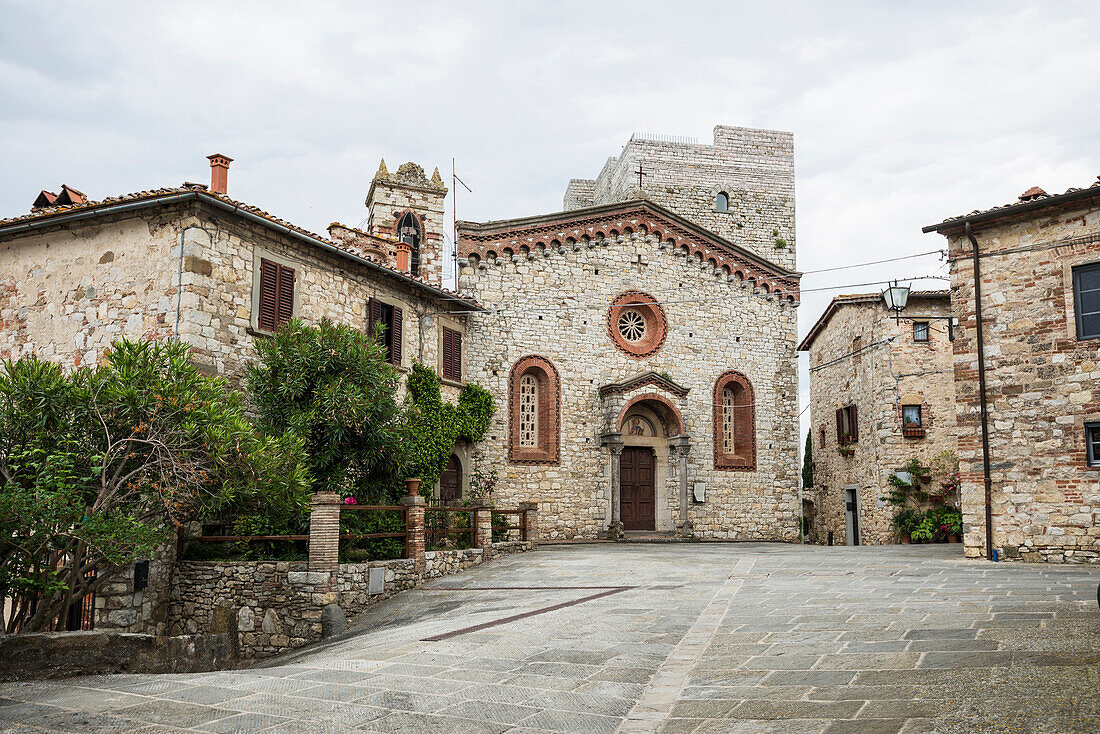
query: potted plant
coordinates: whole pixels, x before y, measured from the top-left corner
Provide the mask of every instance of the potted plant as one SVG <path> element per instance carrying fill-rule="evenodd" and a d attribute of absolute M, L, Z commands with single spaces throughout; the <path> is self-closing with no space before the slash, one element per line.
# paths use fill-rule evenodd
<path fill-rule="evenodd" d="M 902 467 L 903 471 L 907 473 L 912 477 L 917 479 L 922 483 L 929 483 L 932 478 L 931 469 L 922 465 L 918 457 L 913 457 Z"/>
<path fill-rule="evenodd" d="M 938 529 L 934 519 L 928 515 L 923 515 L 918 525 L 911 531 L 911 538 L 913 542 L 922 543 L 932 542 L 935 538 Z"/>
<path fill-rule="evenodd" d="M 838 447 L 838 452 L 841 456 L 846 457 L 851 457 L 855 452 L 854 447 L 845 445 L 843 445 Z"/>
<path fill-rule="evenodd" d="M 909 508 L 903 508 L 896 511 L 893 516 L 891 522 L 891 526 L 897 530 L 901 544 L 909 544 L 911 541 L 910 534 L 920 519 L 920 514 L 917 510 Z"/>

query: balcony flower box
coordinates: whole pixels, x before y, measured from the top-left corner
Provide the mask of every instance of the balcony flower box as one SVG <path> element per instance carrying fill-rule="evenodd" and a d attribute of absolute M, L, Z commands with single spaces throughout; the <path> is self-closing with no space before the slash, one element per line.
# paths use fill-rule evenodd
<path fill-rule="evenodd" d="M 918 426 L 903 426 L 903 436 L 906 438 L 921 438 L 925 437 L 925 428 Z"/>

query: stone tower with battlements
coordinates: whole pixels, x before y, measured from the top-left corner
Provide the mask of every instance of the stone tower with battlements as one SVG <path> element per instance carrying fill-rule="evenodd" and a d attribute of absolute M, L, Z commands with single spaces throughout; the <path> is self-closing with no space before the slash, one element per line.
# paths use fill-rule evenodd
<path fill-rule="evenodd" d="M 429 180 L 420 165 L 410 162 L 403 163 L 393 174 L 389 172 L 383 160 L 374 176 L 365 202 L 368 209 L 367 233 L 403 240 L 412 245 L 411 268 L 412 274 L 439 286 L 442 282 L 443 262 L 444 201 L 448 190 L 443 183 L 437 167 Z"/>
<path fill-rule="evenodd" d="M 596 179 L 571 179 L 562 202 L 565 211 L 647 197 L 706 229 L 785 268 L 795 267 L 795 225 L 793 136 L 790 132 L 723 126 L 714 127 L 713 144 L 700 144 L 636 135 L 630 139 L 619 156 L 610 158 Z M 639 188 L 639 166 L 642 174 Z"/>

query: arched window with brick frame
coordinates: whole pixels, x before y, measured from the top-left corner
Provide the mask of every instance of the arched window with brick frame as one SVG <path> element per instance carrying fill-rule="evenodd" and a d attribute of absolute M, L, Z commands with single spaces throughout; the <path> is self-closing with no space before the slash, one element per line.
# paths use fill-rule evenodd
<path fill-rule="evenodd" d="M 755 448 L 756 450 L 754 395 L 751 383 L 744 374 L 732 370 L 723 373 L 716 382 L 713 395 L 714 411 L 713 429 L 714 445 L 714 465 L 717 470 L 755 470 Z"/>
<path fill-rule="evenodd" d="M 529 355 L 519 359 L 512 368 L 509 379 L 509 460 L 515 463 L 556 464 L 560 462 L 560 382 L 557 370 L 549 360 L 537 355 Z"/>

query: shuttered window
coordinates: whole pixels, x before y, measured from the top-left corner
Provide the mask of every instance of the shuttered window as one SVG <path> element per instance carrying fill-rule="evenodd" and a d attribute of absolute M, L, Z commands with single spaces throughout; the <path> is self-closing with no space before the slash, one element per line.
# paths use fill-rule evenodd
<path fill-rule="evenodd" d="M 266 259 L 260 259 L 259 291 L 257 325 L 261 331 L 274 332 L 293 317 L 295 273 L 294 269 Z"/>
<path fill-rule="evenodd" d="M 445 327 L 442 327 L 442 374 L 444 379 L 460 382 L 462 378 L 461 356 L 462 352 L 462 335 L 459 331 Z"/>
<path fill-rule="evenodd" d="M 403 313 L 401 308 L 383 302 L 371 297 L 368 302 L 368 333 L 373 335 L 377 332 L 380 343 L 386 348 L 386 360 L 392 364 L 400 366 L 402 361 L 403 325 Z"/>
<path fill-rule="evenodd" d="M 856 442 L 858 438 L 857 407 L 853 405 L 836 410 L 838 444 L 843 445 Z"/>

